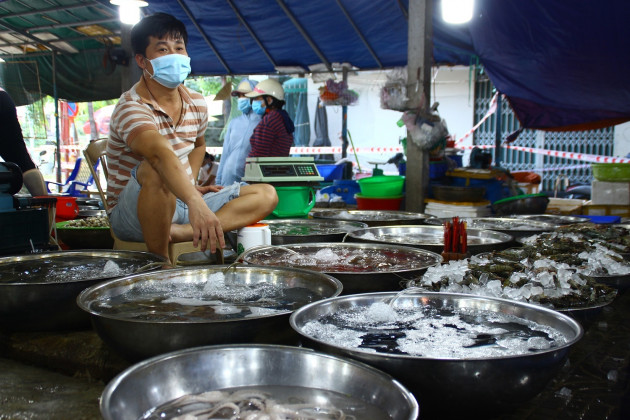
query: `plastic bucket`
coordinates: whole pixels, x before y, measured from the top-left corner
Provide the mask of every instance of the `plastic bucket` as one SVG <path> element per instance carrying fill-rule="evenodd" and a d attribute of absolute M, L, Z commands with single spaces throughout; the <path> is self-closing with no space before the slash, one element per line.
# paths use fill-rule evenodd
<path fill-rule="evenodd" d="M 71 196 L 55 196 L 56 200 L 56 222 L 71 220 L 76 218 L 79 212 L 79 209 L 77 203 L 77 197 Z"/>
<path fill-rule="evenodd" d="M 275 186 L 279 201 L 276 207 L 271 214 L 274 217 L 279 218 L 302 217 L 306 217 L 315 204 L 315 193 L 313 187 L 303 186 Z"/>
<path fill-rule="evenodd" d="M 359 210 L 400 210 L 400 208 L 404 195 L 394 197 L 380 198 L 366 197 L 361 194 L 356 194 L 357 208 Z"/>
<path fill-rule="evenodd" d="M 375 176 L 358 180 L 359 185 L 361 190 L 361 194 L 365 197 L 383 198 L 388 197 L 395 197 L 401 195 L 403 192 L 403 188 L 405 177 L 397 175 L 399 176 Z"/>

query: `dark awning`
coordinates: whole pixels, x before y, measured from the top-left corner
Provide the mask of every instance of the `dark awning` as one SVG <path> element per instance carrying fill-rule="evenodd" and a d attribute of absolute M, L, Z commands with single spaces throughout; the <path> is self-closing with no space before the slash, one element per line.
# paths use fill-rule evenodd
<path fill-rule="evenodd" d="M 456 26 L 445 24 L 440 18 L 440 0 L 435 0 L 433 24 L 433 61 L 437 65 L 481 63 L 498 90 L 506 96 L 524 127 L 545 129 L 582 128 L 613 124 L 630 119 L 630 10 L 630 2 L 626 0 L 609 0 L 602 2 L 587 0 L 477 0 L 474 18 L 469 24 Z M 285 67 L 308 67 L 317 64 L 330 68 L 333 63 L 349 63 L 363 70 L 405 66 L 407 59 L 407 20 L 408 0 L 269 0 L 150 0 L 145 12 L 168 12 L 181 19 L 189 27 L 190 42 L 188 48 L 194 74 L 203 75 L 241 74 L 271 74 Z M 113 73 L 105 48 L 119 42 L 115 11 L 107 1 L 57 0 L 59 8 L 44 0 L 0 3 L 0 51 L 0 56 L 8 61 L 23 60 L 25 55 L 6 55 L 13 36 L 24 46 L 33 32 L 49 32 L 75 47 L 79 53 L 60 52 L 65 59 L 57 62 L 59 97 L 74 101 L 117 98 L 120 93 L 118 68 Z M 36 61 L 42 61 L 38 67 L 43 92 L 52 95 L 50 67 L 50 55 L 40 55 L 63 46 L 58 41 L 38 43 L 38 52 L 27 52 Z M 113 36 L 85 35 L 79 28 L 82 23 L 105 27 Z"/>

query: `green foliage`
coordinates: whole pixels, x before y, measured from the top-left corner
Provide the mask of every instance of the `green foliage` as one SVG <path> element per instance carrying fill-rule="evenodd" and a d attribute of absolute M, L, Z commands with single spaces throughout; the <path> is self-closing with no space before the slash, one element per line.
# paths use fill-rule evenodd
<path fill-rule="evenodd" d="M 199 76 L 186 79 L 184 83 L 185 86 L 191 89 L 201 93 L 203 96 L 214 95 L 220 90 L 222 86 L 222 82 L 220 77 L 215 77 Z"/>

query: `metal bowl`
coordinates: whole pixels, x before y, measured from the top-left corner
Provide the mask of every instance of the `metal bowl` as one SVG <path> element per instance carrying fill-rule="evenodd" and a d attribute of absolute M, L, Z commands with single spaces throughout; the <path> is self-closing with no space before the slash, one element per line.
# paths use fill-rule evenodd
<path fill-rule="evenodd" d="M 0 258 L 0 328 L 7 330 L 33 330 L 44 331 L 88 328 L 90 324 L 89 317 L 77 307 L 75 301 L 80 292 L 86 288 L 102 281 L 136 273 L 142 270 L 157 270 L 164 264 L 165 258 L 149 252 L 86 250 L 82 251 L 49 252 L 45 253 Z M 104 271 L 105 266 L 110 260 L 116 263 L 120 270 Z"/>
<path fill-rule="evenodd" d="M 369 405 L 379 407 L 384 411 L 383 417 L 394 420 L 415 420 L 419 412 L 418 405 L 413 396 L 406 389 L 390 376 L 364 364 L 296 347 L 259 345 L 242 345 L 238 346 L 213 346 L 184 350 L 153 358 L 134 365 L 120 374 L 107 385 L 102 395 L 100 409 L 105 420 L 138 420 L 149 410 L 185 395 L 236 388 L 258 388 L 258 393 L 265 392 L 271 387 L 290 387 L 294 390 L 317 389 L 318 394 L 325 392 L 334 392 L 344 400 L 351 398 L 358 400 L 361 406 Z M 366 419 L 361 411 L 348 413 Z"/>
<path fill-rule="evenodd" d="M 93 326 L 102 339 L 128 359 L 137 360 L 180 349 L 203 345 L 245 343 L 290 343 L 295 337 L 288 325 L 288 318 L 292 310 L 313 301 L 339 295 L 342 289 L 341 283 L 333 277 L 320 273 L 292 268 L 249 266 L 236 267 L 216 265 L 184 268 L 137 275 L 105 282 L 91 287 L 82 292 L 77 299 L 79 307 L 91 315 Z M 211 276 L 219 276 L 224 273 L 220 291 L 207 290 Z M 284 298 L 283 305 L 278 304 L 276 310 L 266 309 L 270 300 L 277 303 Z"/>
<path fill-rule="evenodd" d="M 265 220 L 271 231 L 273 245 L 278 245 L 299 243 L 326 242 L 341 242 L 348 232 L 368 227 L 367 223 L 333 220 L 293 219 L 278 219 L 276 220 Z"/>
<path fill-rule="evenodd" d="M 368 210 L 327 210 L 323 211 L 311 211 L 308 215 L 314 219 L 326 219 L 365 222 L 369 227 L 379 226 L 403 225 L 420 225 L 425 223 L 425 220 L 434 216 L 426 214 L 402 211 Z"/>
<path fill-rule="evenodd" d="M 494 202 L 492 206 L 494 213 L 499 216 L 505 216 L 511 214 L 535 214 L 544 213 L 546 210 L 550 200 L 545 194 L 527 194 L 518 196 L 510 197 Z"/>
<path fill-rule="evenodd" d="M 578 300 L 573 294 L 571 300 L 566 297 L 560 298 L 550 298 L 551 293 L 545 293 L 546 299 L 542 302 L 528 298 L 522 301 L 529 303 L 544 306 L 575 317 L 587 317 L 600 312 L 603 307 L 609 305 L 617 295 L 616 291 L 603 282 L 599 281 L 600 277 L 590 276 L 587 292 L 583 292 Z M 492 266 L 498 267 L 506 263 L 509 267 L 512 262 L 521 261 L 528 258 L 524 248 L 509 248 L 498 253 L 490 252 L 476 254 L 477 258 L 491 261 L 486 265 L 491 273 Z M 444 293 L 459 292 L 458 290 L 449 289 L 444 286 L 445 282 L 434 283 L 435 287 L 424 286 L 422 282 L 411 280 L 406 284 L 406 288 L 415 288 L 429 292 L 440 292 Z M 512 266 L 511 269 L 498 271 L 490 279 L 499 280 L 504 286 L 513 272 L 518 272 L 520 266 Z M 488 291 L 486 282 L 481 280 L 476 284 L 484 290 L 472 292 L 469 288 L 466 293 L 491 296 L 493 294 Z M 440 266 L 438 272 L 442 280 L 447 276 L 447 266 Z M 499 298 L 510 299 L 510 294 L 504 293 Z M 525 274 L 529 277 L 531 272 L 526 270 Z M 557 286 L 545 286 L 555 290 Z M 449 280 L 449 287 L 453 280 L 452 276 Z M 517 286 L 510 283 L 510 289 Z"/>
<path fill-rule="evenodd" d="M 362 361 L 388 373 L 405 385 L 419 400 L 424 412 L 440 411 L 455 406 L 469 413 L 473 410 L 484 412 L 494 407 L 504 407 L 524 402 L 539 393 L 565 362 L 570 347 L 582 337 L 583 330 L 579 323 L 567 316 L 539 306 L 494 298 L 457 294 L 418 292 L 406 294 L 398 294 L 390 292 L 337 297 L 305 306 L 294 313 L 290 319 L 291 326 L 303 337 L 305 345 L 329 353 Z M 349 309 L 368 307 L 377 302 L 391 303 L 404 308 L 417 311 L 426 308 L 436 318 L 449 311 L 466 309 L 475 318 L 493 313 L 511 315 L 553 328 L 566 336 L 566 343 L 549 349 L 509 356 L 497 357 L 461 358 L 412 356 L 408 354 L 380 353 L 370 349 L 341 347 L 337 342 L 333 343 L 318 339 L 304 332 L 306 324 Z M 375 328 L 384 327 L 384 322 L 376 319 L 369 325 Z"/>
<path fill-rule="evenodd" d="M 557 224 L 548 223 L 535 220 L 503 217 L 487 217 L 469 218 L 459 218 L 466 222 L 468 228 L 475 229 L 489 230 L 506 233 L 516 239 L 522 236 L 527 236 L 536 233 L 556 230 Z M 447 221 L 451 221 L 452 218 L 433 218 L 427 220 L 427 225 L 436 225 L 441 226 Z"/>
<path fill-rule="evenodd" d="M 241 257 L 244 262 L 252 264 L 290 266 L 325 272 L 340 280 L 343 285 L 345 294 L 380 291 L 400 290 L 409 279 L 418 278 L 428 267 L 440 264 L 443 260 L 441 256 L 429 251 L 394 245 L 346 243 L 306 243 L 283 246 L 271 246 L 255 248 L 245 252 Z M 319 252 L 328 250 L 337 257 L 348 254 L 357 259 L 350 263 L 344 264 L 337 261 L 327 265 L 318 258 L 312 259 Z M 381 257 L 394 264 L 399 263 L 390 267 L 379 267 L 369 264 L 370 260 L 359 260 L 363 254 L 367 255 L 371 254 L 376 258 Z M 299 257 L 292 260 L 286 259 L 293 256 Z"/>
<path fill-rule="evenodd" d="M 99 217 L 103 217 L 107 216 L 106 211 L 104 210 L 100 210 L 97 206 L 96 209 L 84 209 L 84 208 L 80 206 L 79 208 L 79 212 L 77 216 L 77 218 Z"/>
<path fill-rule="evenodd" d="M 440 201 L 455 202 L 479 202 L 483 200 L 486 189 L 485 187 L 471 187 L 459 186 L 437 185 L 432 185 L 432 191 L 435 199 Z"/>
<path fill-rule="evenodd" d="M 437 253 L 441 253 L 444 247 L 443 226 L 386 226 L 384 227 L 372 227 L 348 233 L 345 239 L 348 242 L 359 242 L 372 243 L 395 244 L 416 247 Z M 505 233 L 488 230 L 472 229 L 467 229 L 468 252 L 472 254 L 499 249 L 504 249 L 508 247 L 513 240 L 512 236 Z"/>
<path fill-rule="evenodd" d="M 87 227 L 73 227 L 68 225 L 69 221 L 57 222 L 57 239 L 69 248 L 74 250 L 87 249 L 106 249 L 111 250 L 114 244 L 114 240 L 108 226 Z"/>
<path fill-rule="evenodd" d="M 520 215 L 510 215 L 506 217 L 512 218 L 516 218 L 532 220 L 554 224 L 561 225 L 579 223 L 583 223 L 589 221 L 586 218 L 577 216 L 560 215 L 548 214 L 538 214 Z"/>

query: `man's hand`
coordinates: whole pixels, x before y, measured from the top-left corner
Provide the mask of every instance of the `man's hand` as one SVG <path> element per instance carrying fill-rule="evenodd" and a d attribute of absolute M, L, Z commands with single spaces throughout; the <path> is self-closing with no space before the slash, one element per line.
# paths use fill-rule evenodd
<path fill-rule="evenodd" d="M 205 251 L 209 241 L 210 245 L 210 250 L 212 253 L 216 252 L 217 246 L 224 248 L 225 242 L 222 227 L 218 218 L 206 205 L 203 199 L 199 195 L 199 199 L 195 200 L 188 205 L 189 211 L 189 217 L 190 223 L 193 229 L 193 244 L 196 248 L 199 243 L 201 251 Z"/>
<path fill-rule="evenodd" d="M 196 186 L 197 191 L 199 191 L 201 195 L 203 195 L 209 192 L 217 192 L 223 189 L 225 187 L 216 185 L 200 186 L 196 185 L 195 188 Z"/>

